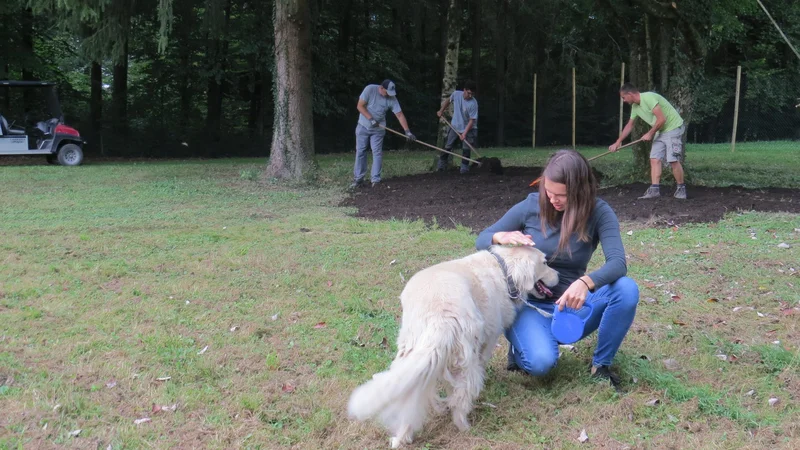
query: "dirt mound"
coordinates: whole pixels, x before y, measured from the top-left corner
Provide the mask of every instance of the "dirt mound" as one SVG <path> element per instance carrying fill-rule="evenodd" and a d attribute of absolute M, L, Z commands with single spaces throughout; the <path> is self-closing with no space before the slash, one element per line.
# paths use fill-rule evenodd
<path fill-rule="evenodd" d="M 453 228 L 458 224 L 466 226 L 477 232 L 498 220 L 509 208 L 536 190 L 528 185 L 541 174 L 541 167 L 506 167 L 499 173 L 486 170 L 473 170 L 463 175 L 456 170 L 429 173 L 386 179 L 374 188 L 362 188 L 344 200 L 341 205 L 358 207 L 357 216 L 383 220 L 392 218 L 413 220 L 422 219 L 430 223 L 436 221 L 440 226 Z M 800 213 L 800 190 L 777 188 L 751 190 L 740 187 L 713 188 L 694 186 L 687 186 L 688 201 L 671 198 L 675 186 L 662 186 L 662 198 L 651 200 L 638 200 L 647 188 L 646 184 L 639 183 L 602 189 L 599 196 L 611 205 L 621 220 L 649 223 L 655 226 L 669 226 L 691 222 L 717 222 L 726 212 L 741 210 Z"/>

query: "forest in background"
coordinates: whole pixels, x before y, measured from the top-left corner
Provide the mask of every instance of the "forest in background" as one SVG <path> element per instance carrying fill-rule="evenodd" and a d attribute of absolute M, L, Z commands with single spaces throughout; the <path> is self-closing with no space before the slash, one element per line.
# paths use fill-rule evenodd
<path fill-rule="evenodd" d="M 620 68 L 626 63 L 626 80 L 666 95 L 690 123 L 688 138 L 691 142 L 722 142 L 730 139 L 736 71 L 741 64 L 743 76 L 738 140 L 800 139 L 800 62 L 755 0 L 706 0 L 663 2 L 648 0 L 419 0 L 310 0 L 315 152 L 345 152 L 353 148 L 357 98 L 364 86 L 390 77 L 397 83 L 398 97 L 414 133 L 423 141 L 436 142 L 437 111 L 446 77 L 445 58 L 456 29 L 457 49 L 456 85 L 470 78 L 477 82 L 480 108 L 479 143 L 483 146 L 531 146 L 533 74 L 537 74 L 537 145 L 566 145 L 571 142 L 572 70 L 577 72 L 577 142 L 581 145 L 612 143 L 618 129 Z M 274 115 L 274 0 L 161 0 L 152 3 L 129 0 L 6 0 L 0 12 L 0 79 L 57 81 L 67 123 L 78 128 L 89 142 L 86 154 L 135 157 L 184 156 L 268 156 Z M 0 89 L 0 113 L 19 122 L 41 120 L 33 111 L 40 107 L 34 95 Z M 791 42 L 800 43 L 800 2 L 789 0 L 763 1 Z M 405 146 L 402 139 L 387 138 L 389 149 Z M 389 126 L 400 128 L 390 117 Z"/>

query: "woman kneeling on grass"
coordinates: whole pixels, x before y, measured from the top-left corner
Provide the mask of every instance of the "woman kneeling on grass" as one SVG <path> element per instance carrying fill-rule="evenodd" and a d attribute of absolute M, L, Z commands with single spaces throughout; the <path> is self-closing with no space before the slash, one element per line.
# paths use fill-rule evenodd
<path fill-rule="evenodd" d="M 633 321 L 639 297 L 639 291 L 635 281 L 625 276 L 627 271 L 625 255 L 616 214 L 606 202 L 597 198 L 597 182 L 586 159 L 577 151 L 559 150 L 549 160 L 544 170 L 538 193 L 533 193 L 509 210 L 500 220 L 479 234 L 475 244 L 478 250 L 486 249 L 491 245 L 534 245 L 546 255 L 549 265 L 560 274 L 559 284 L 552 289 L 553 295 L 543 301 L 529 296 L 528 303 L 535 308 L 522 307 L 514 323 L 505 333 L 511 345 L 508 357 L 508 370 L 522 370 L 534 376 L 546 375 L 556 364 L 559 355 L 558 342 L 550 331 L 554 307 L 580 309 L 586 301 L 594 308 L 586 323 L 582 338 L 599 329 L 597 347 L 594 352 L 590 373 L 593 378 L 608 379 L 616 389 L 620 378 L 610 370 L 613 359 Z M 586 275 L 587 266 L 598 244 L 602 244 L 606 264 Z"/>

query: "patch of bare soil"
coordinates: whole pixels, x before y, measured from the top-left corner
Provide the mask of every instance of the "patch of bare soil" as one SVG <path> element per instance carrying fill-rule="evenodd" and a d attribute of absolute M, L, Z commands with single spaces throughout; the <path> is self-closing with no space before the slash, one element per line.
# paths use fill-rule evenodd
<path fill-rule="evenodd" d="M 487 171 L 472 171 L 463 175 L 454 170 L 442 173 L 434 172 L 386 179 L 374 188 L 366 187 L 357 190 L 342 202 L 342 206 L 355 206 L 358 210 L 356 216 L 379 220 L 394 219 L 424 220 L 429 223 L 437 222 L 439 226 L 453 228 L 458 224 L 478 232 L 495 222 L 509 209 L 535 190 L 528 185 L 541 174 L 541 167 L 508 167 L 500 174 Z M 755 211 L 800 213 L 800 190 L 780 188 L 750 189 L 735 186 L 720 188 L 687 185 L 688 200 L 673 199 L 674 186 L 662 186 L 662 197 L 658 199 L 639 200 L 649 185 L 636 183 L 602 189 L 599 194 L 616 212 L 621 221 L 645 223 L 654 226 L 669 226 L 687 223 L 717 222 L 725 213 L 733 211 Z"/>

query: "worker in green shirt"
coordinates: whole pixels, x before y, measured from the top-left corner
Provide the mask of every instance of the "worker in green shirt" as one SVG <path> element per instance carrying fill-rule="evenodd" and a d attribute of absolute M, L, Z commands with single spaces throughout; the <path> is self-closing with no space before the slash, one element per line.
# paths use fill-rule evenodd
<path fill-rule="evenodd" d="M 681 162 L 684 150 L 683 137 L 686 128 L 683 120 L 674 107 L 662 96 L 653 92 L 640 92 L 632 83 L 626 83 L 621 86 L 619 93 L 623 101 L 631 105 L 631 114 L 630 119 L 620 134 L 618 140 L 609 147 L 609 151 L 617 151 L 625 138 L 629 136 L 633 129 L 635 118 L 640 118 L 651 126 L 650 130 L 640 138 L 645 141 L 652 141 L 650 157 L 651 177 L 651 185 L 640 199 L 648 199 L 660 197 L 660 181 L 662 169 L 661 161 L 665 160 L 670 164 L 677 186 L 674 197 L 678 199 L 687 199 L 684 181 L 684 172 Z"/>

